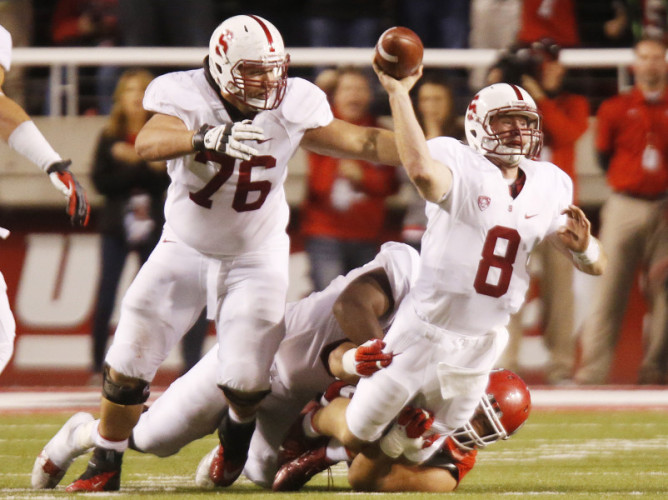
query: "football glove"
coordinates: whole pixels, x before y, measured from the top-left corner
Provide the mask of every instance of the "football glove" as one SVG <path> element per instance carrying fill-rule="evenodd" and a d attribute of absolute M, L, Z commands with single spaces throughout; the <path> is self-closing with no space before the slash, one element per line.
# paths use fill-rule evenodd
<path fill-rule="evenodd" d="M 262 128 L 252 125 L 251 120 L 243 120 L 242 122 L 220 125 L 218 126 L 204 125 L 197 130 L 193 137 L 193 146 L 196 151 L 212 150 L 220 152 L 237 159 L 248 160 L 253 156 L 258 155 L 258 150 L 240 142 L 241 141 L 250 140 L 261 141 L 265 139 Z"/>
<path fill-rule="evenodd" d="M 90 212 L 90 206 L 85 192 L 83 188 L 69 169 L 69 165 L 71 165 L 71 160 L 62 160 L 52 163 L 46 170 L 53 185 L 68 198 L 68 203 L 66 211 L 70 217 L 71 223 L 78 226 L 86 226 L 89 220 Z"/>
<path fill-rule="evenodd" d="M 385 344 L 381 339 L 373 339 L 366 342 L 355 349 L 350 349 L 343 354 L 342 361 L 343 368 L 349 375 L 369 376 L 377 371 L 390 365 L 394 356 L 393 352 L 384 352 Z"/>
<path fill-rule="evenodd" d="M 402 409 L 396 421 L 388 433 L 382 437 L 379 444 L 381 449 L 388 457 L 396 458 L 403 454 L 413 455 L 417 451 L 421 450 L 430 446 L 440 437 L 437 433 L 429 436 L 423 436 L 431 427 L 434 421 L 434 417 L 432 413 L 427 410 L 407 406 Z"/>

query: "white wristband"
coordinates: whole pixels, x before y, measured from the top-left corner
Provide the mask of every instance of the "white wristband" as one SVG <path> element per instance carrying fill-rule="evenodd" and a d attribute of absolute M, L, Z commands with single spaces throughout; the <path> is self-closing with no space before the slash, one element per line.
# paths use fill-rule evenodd
<path fill-rule="evenodd" d="M 389 457 L 395 459 L 403 453 L 404 447 L 402 432 L 395 424 L 385 436 L 380 440 L 379 444 L 382 452 Z"/>
<path fill-rule="evenodd" d="M 584 252 L 571 252 L 575 260 L 583 266 L 589 266 L 598 261 L 600 254 L 600 247 L 598 243 L 594 237 L 590 236 L 589 242 L 587 247 Z"/>
<path fill-rule="evenodd" d="M 37 165 L 44 171 L 53 163 L 62 160 L 61 156 L 56 152 L 31 120 L 27 120 L 19 124 L 10 135 L 7 142 L 11 149 L 19 153 Z"/>
<path fill-rule="evenodd" d="M 345 373 L 349 375 L 354 376 L 359 375 L 356 369 L 356 360 L 355 362 L 356 347 L 348 350 L 343 354 L 342 359 L 342 367 Z"/>

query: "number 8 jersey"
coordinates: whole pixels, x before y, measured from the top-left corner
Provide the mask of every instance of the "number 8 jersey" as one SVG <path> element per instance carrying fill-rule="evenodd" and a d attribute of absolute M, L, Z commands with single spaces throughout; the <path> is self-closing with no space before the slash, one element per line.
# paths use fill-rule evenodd
<path fill-rule="evenodd" d="M 517 311 L 522 304 L 529 285 L 528 262 L 530 254 L 537 244 L 564 224 L 566 219 L 561 213 L 572 201 L 572 182 L 569 176 L 552 163 L 521 159 L 519 166 L 526 176 L 524 186 L 515 198 L 511 196 L 508 181 L 503 178 L 501 170 L 482 155 L 455 139 L 441 137 L 427 141 L 432 157 L 449 167 L 453 175 L 453 184 L 450 191 L 440 203 L 427 203 L 427 229 L 422 241 L 420 276 L 413 292 L 416 311 L 423 320 L 445 329 L 474 335 L 486 333 L 496 326 L 508 324 L 509 315 Z"/>
<path fill-rule="evenodd" d="M 182 241 L 201 252 L 212 256 L 235 255 L 251 250 L 261 250 L 284 238 L 289 215 L 283 185 L 287 175 L 287 164 L 297 149 L 305 132 L 309 129 L 328 125 L 333 118 L 326 96 L 318 87 L 303 79 L 289 78 L 284 99 L 277 109 L 259 112 L 253 119 L 253 124 L 262 128 L 266 139 L 260 143 L 250 140 L 249 145 L 259 150 L 259 155 L 247 161 L 236 160 L 221 153 L 210 152 L 188 155 L 167 161 L 167 169 L 172 181 L 168 189 L 165 211 L 166 223 Z M 203 69 L 171 73 L 156 78 L 147 89 L 143 103 L 146 110 L 178 117 L 192 131 L 204 124 L 217 125 L 233 121 L 224 106 L 220 96 L 207 80 Z"/>

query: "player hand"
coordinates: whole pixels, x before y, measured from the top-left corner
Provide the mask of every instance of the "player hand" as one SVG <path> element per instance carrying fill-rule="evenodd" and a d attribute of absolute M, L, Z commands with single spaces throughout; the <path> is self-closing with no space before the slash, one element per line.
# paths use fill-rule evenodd
<path fill-rule="evenodd" d="M 78 226 L 86 226 L 88 222 L 90 214 L 90 206 L 85 192 L 83 188 L 68 168 L 72 160 L 63 160 L 54 163 L 49 166 L 46 171 L 49 175 L 52 184 L 62 193 L 68 198 L 68 205 L 66 210 L 70 217 L 71 223 Z"/>
<path fill-rule="evenodd" d="M 418 80 L 422 77 L 423 71 L 423 65 L 421 65 L 415 73 L 400 80 L 394 78 L 386 73 L 374 62 L 372 64 L 373 68 L 377 75 L 381 84 L 390 95 L 399 91 L 402 91 L 408 93 Z"/>
<path fill-rule="evenodd" d="M 561 212 L 567 216 L 567 220 L 565 225 L 560 227 L 557 232 L 558 236 L 564 245 L 570 250 L 574 252 L 584 252 L 589 243 L 591 228 L 591 224 L 581 209 L 575 205 L 571 205 L 566 209 Z"/>
<path fill-rule="evenodd" d="M 352 375 L 369 376 L 377 371 L 390 365 L 394 356 L 393 352 L 384 352 L 385 344 L 381 339 L 373 339 L 366 342 L 355 349 L 352 349 L 344 354 L 344 369 Z M 351 361 L 352 354 L 354 354 L 354 358 Z"/>
<path fill-rule="evenodd" d="M 401 411 L 396 421 L 390 430 L 380 441 L 381 450 L 388 456 L 392 458 L 396 458 L 403 454 L 413 455 L 416 452 L 432 445 L 440 436 L 436 433 L 426 437 L 425 434 L 432 427 L 434 420 L 434 416 L 430 411 L 409 406 L 405 406 Z"/>
<path fill-rule="evenodd" d="M 205 127 L 200 128 L 196 134 L 203 133 L 203 149 L 213 150 L 224 153 L 231 157 L 243 160 L 249 160 L 253 156 L 258 155 L 258 150 L 240 142 L 250 140 L 260 141 L 265 139 L 262 128 L 252 125 L 251 120 L 242 120 L 244 121 L 230 124 L 221 125 L 214 127 L 207 126 L 209 129 L 201 130 Z"/>

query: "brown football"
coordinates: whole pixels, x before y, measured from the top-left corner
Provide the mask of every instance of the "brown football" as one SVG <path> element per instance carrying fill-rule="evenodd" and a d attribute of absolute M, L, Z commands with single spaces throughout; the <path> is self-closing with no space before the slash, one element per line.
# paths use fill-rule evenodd
<path fill-rule="evenodd" d="M 413 74 L 417 71 L 422 61 L 424 51 L 422 41 L 416 33 L 407 27 L 395 26 L 387 30 L 380 36 L 375 48 L 374 61 L 384 71 L 394 78 L 401 79 Z"/>

